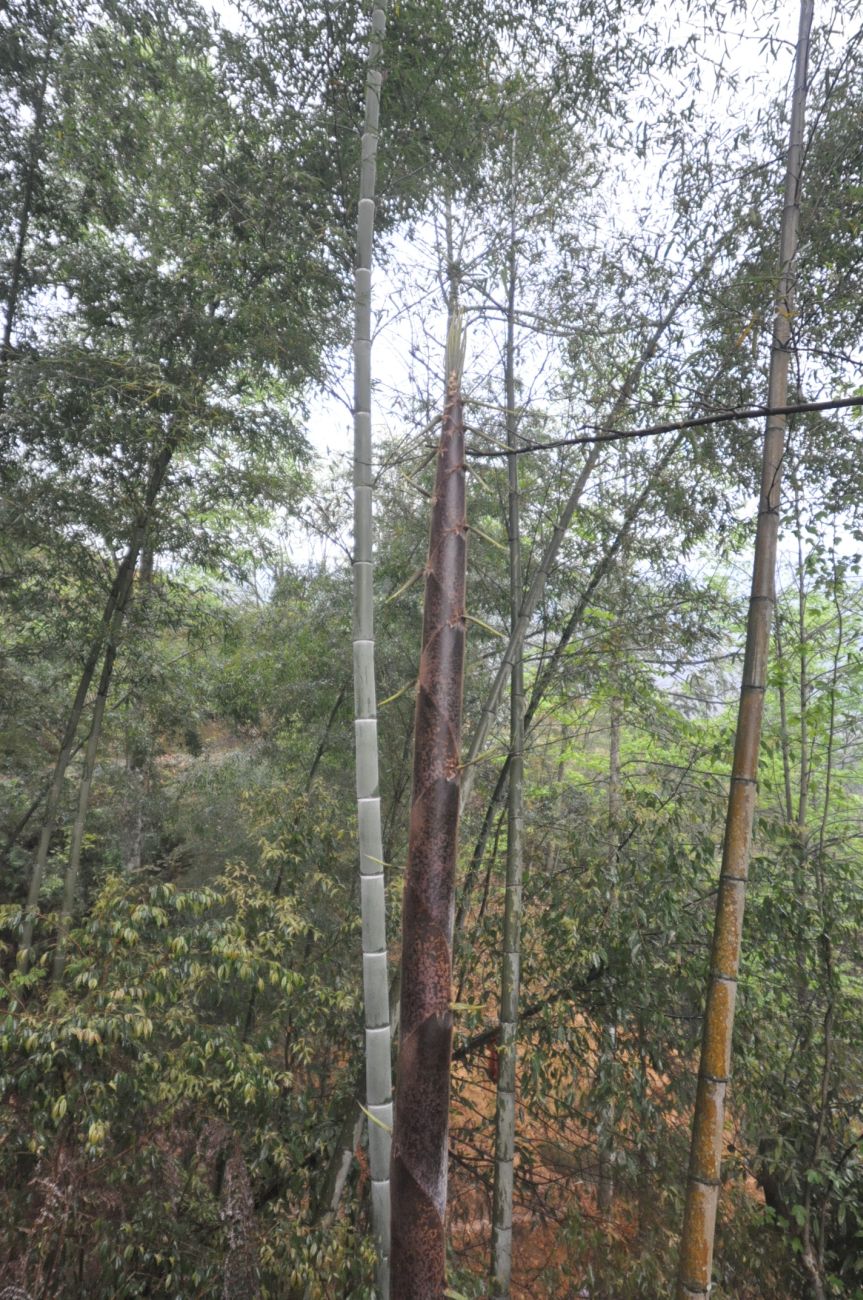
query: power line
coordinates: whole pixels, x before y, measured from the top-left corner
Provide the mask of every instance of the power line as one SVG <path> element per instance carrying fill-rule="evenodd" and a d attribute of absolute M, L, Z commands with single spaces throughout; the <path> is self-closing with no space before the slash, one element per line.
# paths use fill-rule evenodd
<path fill-rule="evenodd" d="M 596 432 L 582 436 L 552 440 L 540 443 L 527 443 L 511 452 L 503 448 L 492 450 L 469 450 L 467 454 L 475 458 L 494 458 L 512 454 L 519 455 L 552 449 L 658 435 L 742 420 L 844 409 L 863 406 L 863 396 L 859 395 L 816 402 L 790 404 L 773 407 L 762 406 L 744 409 L 737 409 L 695 419 L 669 422 L 632 430 L 605 429 L 597 425 L 581 425 L 581 429 L 592 429 Z"/>

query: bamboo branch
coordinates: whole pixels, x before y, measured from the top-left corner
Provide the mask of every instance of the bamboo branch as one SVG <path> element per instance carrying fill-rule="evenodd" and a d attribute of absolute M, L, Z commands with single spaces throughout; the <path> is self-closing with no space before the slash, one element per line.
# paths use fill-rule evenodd
<path fill-rule="evenodd" d="M 605 966 L 594 966 L 583 981 L 573 985 L 556 988 L 544 997 L 526 1005 L 520 1012 L 520 1021 L 533 1019 L 545 1009 L 559 1002 L 571 1000 L 576 993 L 585 991 L 605 973 Z M 500 1040 L 500 1023 L 496 1024 L 472 1036 L 454 1050 L 452 1056 L 454 1062 L 464 1060 L 475 1052 L 483 1047 Z"/>
<path fill-rule="evenodd" d="M 74 751 L 77 733 L 104 642 L 111 635 L 116 611 L 124 608 L 133 582 L 139 556 L 144 543 L 153 507 L 161 489 L 177 444 L 176 436 L 172 435 L 153 462 L 141 511 L 134 524 L 128 549 L 118 567 L 106 602 L 98 632 L 89 649 L 69 715 L 47 794 L 42 826 L 31 874 L 18 960 L 25 967 L 29 962 L 40 893 L 52 835 L 54 831 L 66 773 Z"/>

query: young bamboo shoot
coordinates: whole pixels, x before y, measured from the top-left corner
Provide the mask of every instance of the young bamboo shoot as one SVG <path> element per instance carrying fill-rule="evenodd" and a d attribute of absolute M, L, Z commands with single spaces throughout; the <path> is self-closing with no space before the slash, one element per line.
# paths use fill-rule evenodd
<path fill-rule="evenodd" d="M 448 1153 L 449 1078 L 452 1041 L 452 935 L 459 808 L 461 719 L 465 639 L 466 529 L 463 407 L 460 390 L 463 349 L 457 325 L 450 332 L 447 388 L 432 509 L 415 722 L 413 783 L 407 871 L 404 890 L 399 1063 L 392 1159 L 392 1290 L 399 1300 L 441 1300 L 445 1286 L 445 1219 Z"/>

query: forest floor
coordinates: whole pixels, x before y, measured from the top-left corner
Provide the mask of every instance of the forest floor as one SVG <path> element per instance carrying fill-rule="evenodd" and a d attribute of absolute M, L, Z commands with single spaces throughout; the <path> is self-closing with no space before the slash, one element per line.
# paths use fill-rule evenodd
<path fill-rule="evenodd" d="M 560 1106 L 550 1102 L 543 1107 L 533 1097 L 529 1108 L 519 1105 L 513 1219 L 513 1300 L 571 1300 L 608 1294 L 590 1287 L 591 1265 L 602 1275 L 602 1255 L 639 1253 L 640 1213 L 652 1219 L 650 1192 L 641 1195 L 632 1177 L 617 1176 L 612 1210 L 605 1215 L 599 1206 L 599 1161 L 595 1136 L 584 1115 L 570 1113 L 562 1119 Z M 449 1236 L 460 1265 L 479 1278 L 488 1274 L 491 1233 L 494 1127 L 496 1092 L 490 1049 L 455 1064 L 453 1075 Z M 669 1127 L 668 1140 L 684 1150 L 688 1143 L 688 1117 L 681 1117 L 661 1099 L 669 1080 L 651 1073 L 650 1086 L 662 1123 Z M 749 1175 L 741 1180 L 743 1195 L 763 1205 L 763 1192 Z M 735 1300 L 762 1300 L 758 1285 Z M 729 1141 L 741 1145 L 728 1113 Z M 518 1051 L 522 1058 L 529 1049 L 524 1043 Z"/>

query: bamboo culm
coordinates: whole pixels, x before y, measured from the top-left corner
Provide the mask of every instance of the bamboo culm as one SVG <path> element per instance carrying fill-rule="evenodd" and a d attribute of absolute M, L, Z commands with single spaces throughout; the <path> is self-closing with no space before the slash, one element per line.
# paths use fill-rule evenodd
<path fill-rule="evenodd" d="M 601 1106 L 598 1128 L 598 1143 L 599 1171 L 597 1200 L 600 1211 L 606 1218 L 611 1215 L 614 1197 L 615 1132 L 616 1121 L 614 1088 L 615 1084 L 615 1060 L 617 1053 L 617 1015 L 612 1011 L 612 1017 L 602 1025 L 602 1048 L 599 1061 L 599 1073 L 602 1089 L 607 1095 Z M 618 839 L 620 831 L 621 811 L 620 735 L 622 712 L 621 698 L 616 694 L 609 700 L 609 760 L 607 886 L 610 898 L 609 917 L 612 927 L 616 926 L 618 905 Z M 619 678 L 619 662 L 615 667 L 615 675 Z M 626 608 L 625 597 L 621 607 Z"/>
<path fill-rule="evenodd" d="M 48 82 L 55 31 L 53 26 L 47 34 L 43 66 L 40 78 L 28 153 L 27 171 L 21 203 L 14 253 L 12 257 L 2 336 L 0 340 L 0 411 L 4 407 L 9 360 L 12 354 L 11 341 L 18 309 L 27 240 L 32 211 L 37 169 L 43 130 Z"/>
<path fill-rule="evenodd" d="M 131 591 L 131 582 L 126 588 L 122 601 L 118 602 L 113 617 L 94 704 L 90 730 L 87 740 L 79 790 L 78 806 L 74 823 L 70 851 L 64 878 L 64 887 L 53 964 L 53 978 L 55 982 L 61 980 L 65 966 L 67 939 L 75 902 L 80 866 L 81 852 L 98 745 L 117 653 L 119 635 Z"/>
<path fill-rule="evenodd" d="M 452 340 L 447 390 L 432 505 L 415 722 L 413 779 L 407 868 L 404 888 L 399 1059 L 392 1155 L 392 1292 L 400 1300 L 441 1300 L 445 1287 L 445 1220 L 448 1154 L 449 1077 L 452 1042 L 452 934 L 459 807 L 460 741 L 464 663 L 466 545 L 464 431 L 458 348 Z"/>
<path fill-rule="evenodd" d="M 529 624 L 542 598 L 547 580 L 579 503 L 585 487 L 600 457 L 601 445 L 596 442 L 591 448 L 578 475 L 559 519 L 531 579 L 515 626 L 510 635 L 500 665 L 488 694 L 466 755 L 462 780 L 461 807 L 465 807 L 472 793 L 478 764 L 484 749 L 500 703 L 505 685 L 510 680 L 513 663 L 520 653 Z M 612 425 L 619 420 L 636 390 L 646 367 L 655 355 L 663 337 L 692 291 L 712 263 L 710 258 L 689 281 L 673 301 L 653 332 L 638 359 L 621 386 L 610 411 L 607 422 Z M 510 457 L 519 453 L 509 452 Z"/>
<path fill-rule="evenodd" d="M 76 737 L 95 671 L 106 639 L 110 634 L 117 608 L 126 604 L 150 520 L 151 512 L 162 486 L 176 446 L 176 441 L 172 438 L 157 456 L 152 466 L 141 511 L 135 523 L 129 547 L 119 565 L 106 601 L 98 631 L 89 649 L 74 698 L 47 794 L 42 826 L 32 869 L 18 955 L 19 964 L 26 966 L 29 961 L 38 904 L 50 843 L 54 830 L 66 773 L 76 747 Z"/>
<path fill-rule="evenodd" d="M 371 391 L 371 271 L 375 210 L 376 163 L 382 76 L 381 64 L 386 24 L 386 0 L 375 0 L 371 19 L 361 156 L 355 282 L 354 361 L 354 470 L 353 655 L 355 722 L 356 781 L 359 844 L 366 1071 L 366 1106 L 370 1116 L 369 1143 L 373 1231 L 377 1255 L 377 1291 L 382 1300 L 389 1296 L 391 1126 L 393 1122 L 391 1044 L 387 959 L 384 868 L 379 785 L 373 601 L 373 563 Z"/>
<path fill-rule="evenodd" d="M 499 1022 L 500 1032 L 495 1121 L 495 1159 L 492 1210 L 492 1244 L 491 1279 L 493 1295 L 509 1297 L 511 1292 L 518 1009 L 520 986 L 520 951 L 523 881 L 523 802 L 524 684 L 523 655 L 520 645 L 512 664 L 510 686 L 510 729 L 505 898 Z M 513 193 L 509 256 L 505 372 L 506 426 L 508 448 L 513 452 L 517 444 L 518 422 L 515 387 L 515 305 L 517 258 L 515 220 L 515 197 Z M 509 545 L 510 563 L 510 632 L 514 635 L 523 602 L 518 458 L 510 454 L 508 462 Z M 515 168 L 513 164 L 513 191 L 515 187 Z"/>
<path fill-rule="evenodd" d="M 720 1183 L 726 1095 L 730 1074 L 732 1037 L 746 887 L 750 855 L 770 631 L 774 617 L 775 572 L 786 417 L 775 414 L 767 420 L 764 439 L 761 484 L 744 663 L 713 938 L 694 1116 L 677 1286 L 677 1300 L 706 1299 L 710 1293 L 716 1216 Z M 813 0 L 801 0 L 779 256 L 779 270 L 768 385 L 768 407 L 772 409 L 786 404 L 798 235 L 805 107 Z"/>

